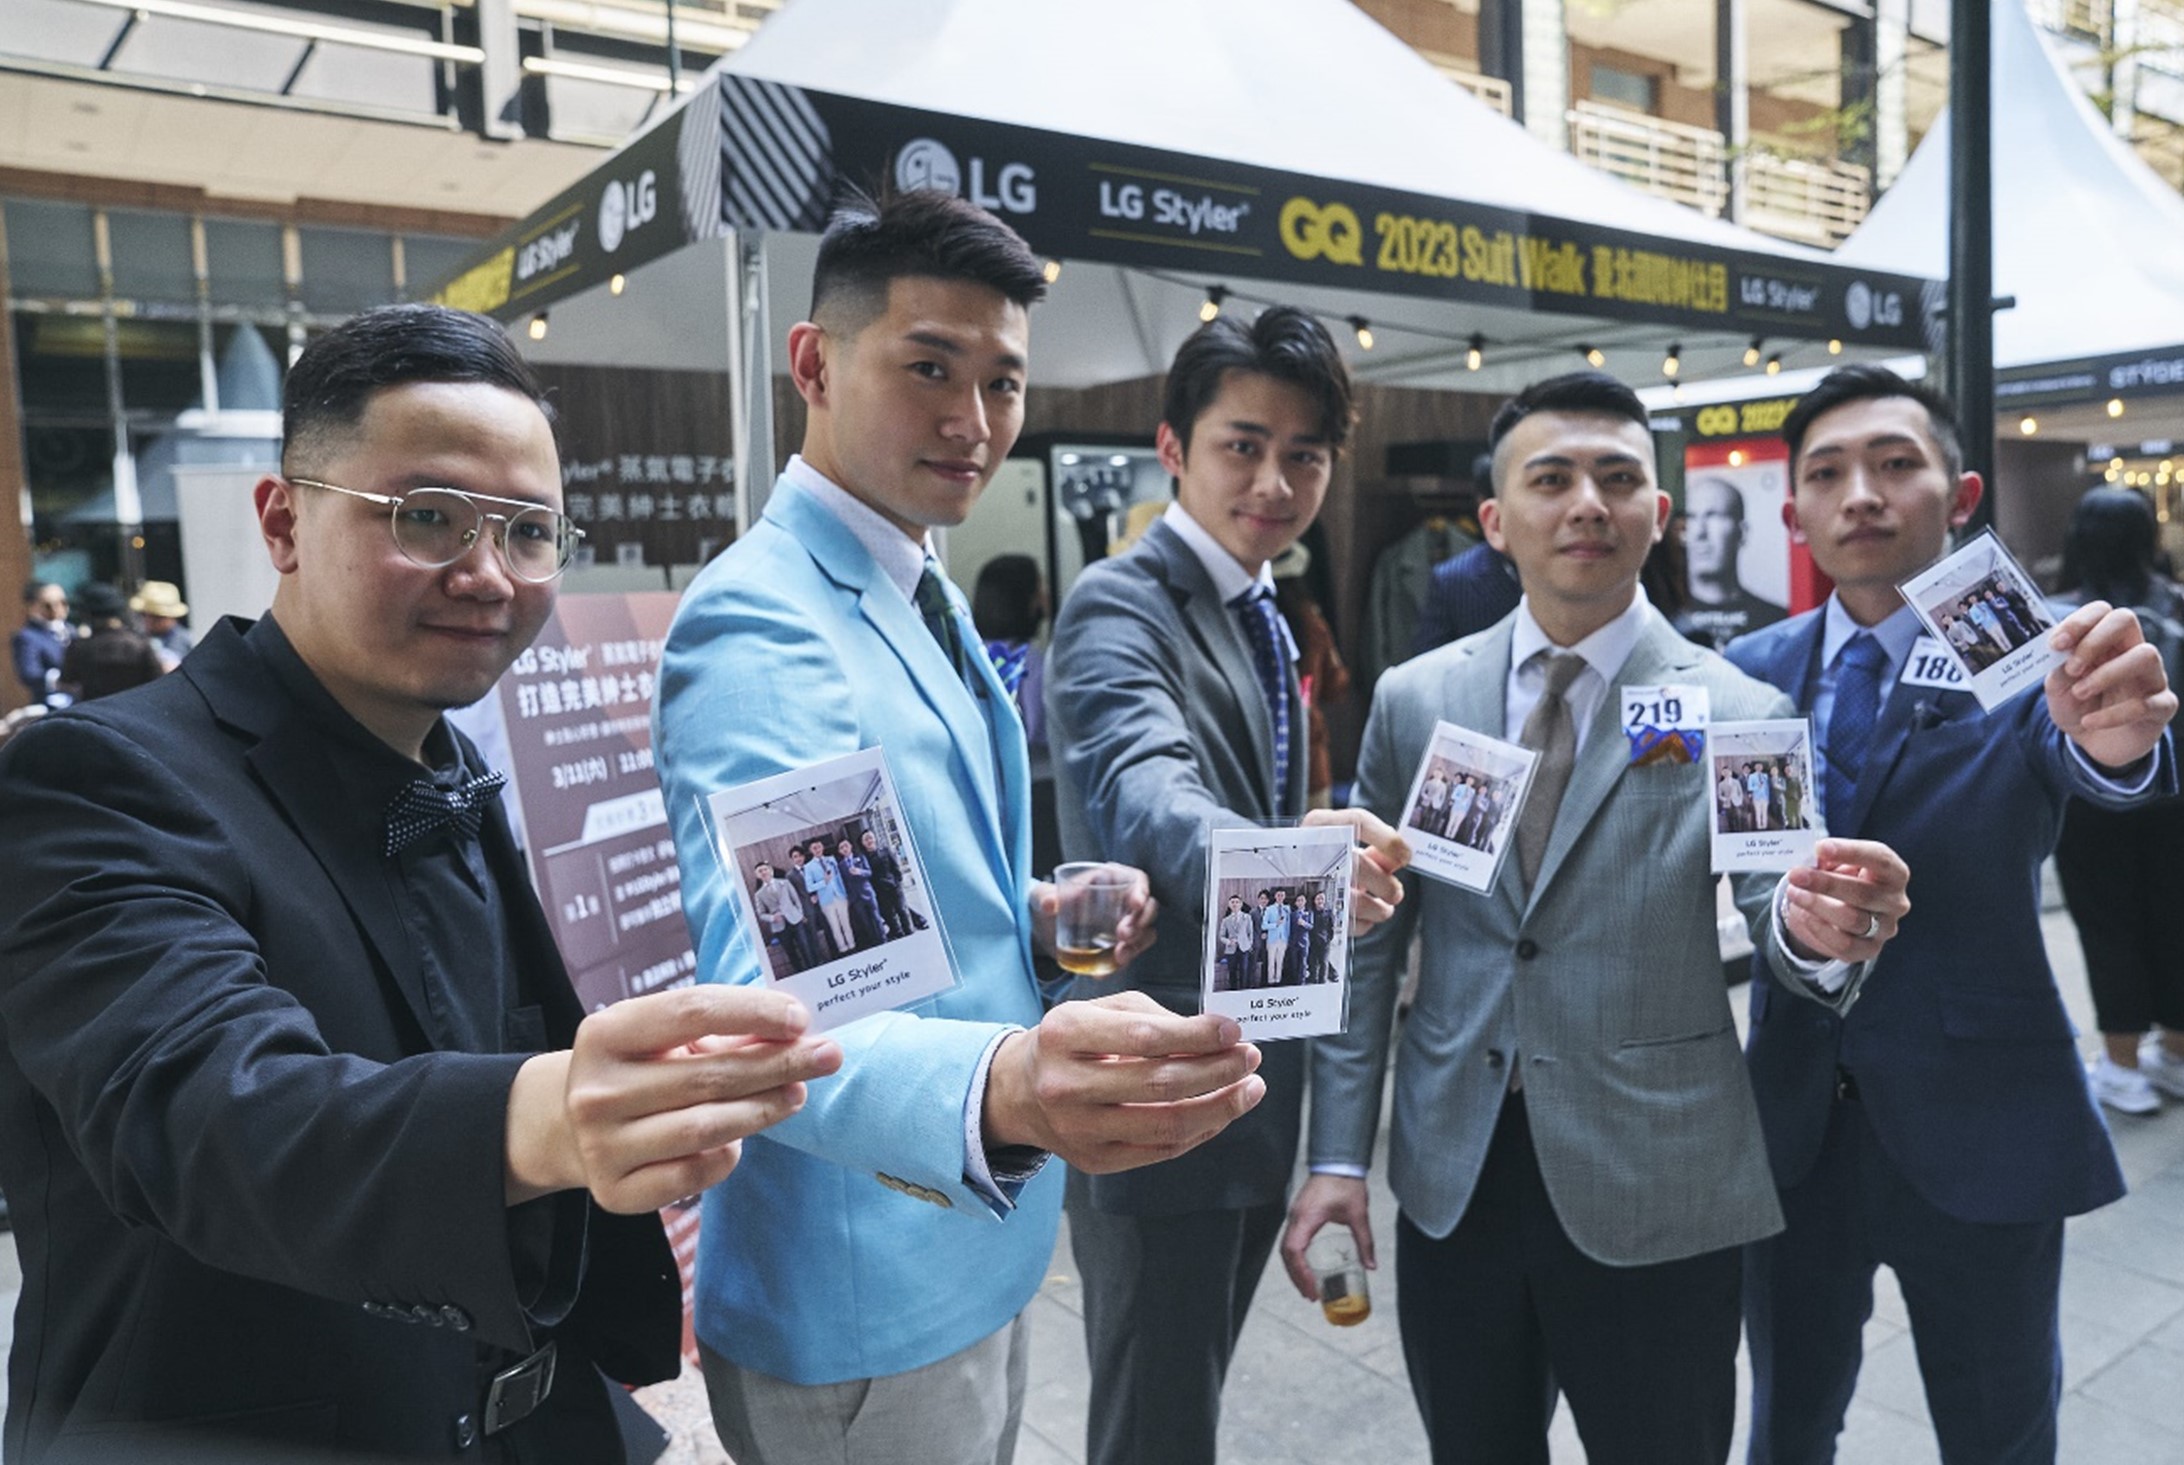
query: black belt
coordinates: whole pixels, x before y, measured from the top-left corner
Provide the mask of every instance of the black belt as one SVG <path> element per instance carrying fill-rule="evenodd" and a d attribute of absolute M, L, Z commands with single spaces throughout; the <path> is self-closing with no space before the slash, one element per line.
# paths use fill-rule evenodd
<path fill-rule="evenodd" d="M 482 1412 L 483 1432 L 488 1435 L 496 1434 L 531 1414 L 549 1395 L 554 1384 L 556 1348 L 552 1340 L 520 1362 L 494 1375 L 487 1389 Z"/>

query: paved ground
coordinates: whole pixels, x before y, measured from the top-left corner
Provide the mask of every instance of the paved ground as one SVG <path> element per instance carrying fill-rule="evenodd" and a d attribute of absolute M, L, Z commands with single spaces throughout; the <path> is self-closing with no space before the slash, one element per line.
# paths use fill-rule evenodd
<path fill-rule="evenodd" d="M 2184 1194 L 2184 1104 L 2148 1120 L 2110 1116 L 2132 1193 L 2122 1202 L 2070 1223 L 2062 1304 L 2066 1394 L 2061 1417 L 2063 1465 L 2184 1465 Z M 1259 1292 L 1228 1387 L 1221 1455 L 1239 1465 L 1315 1465 L 1328 1461 L 1404 1465 L 1426 1460 L 1425 1442 L 1405 1384 L 1392 1304 L 1392 1269 L 1375 1276 L 1380 1305 L 1367 1323 L 1335 1330 L 1290 1290 L 1276 1262 Z M 1032 1312 L 1034 1348 L 1020 1465 L 1054 1465 L 1082 1460 L 1087 1377 L 1076 1275 L 1065 1235 Z M 1901 1299 L 1884 1272 L 1863 1372 L 1839 1452 L 1846 1465 L 1929 1465 L 1937 1460 Z M 688 1376 L 640 1396 L 675 1433 L 668 1465 L 717 1465 L 726 1461 L 705 1415 L 701 1382 Z M 2078 1027 L 2090 1031 L 2091 1015 L 2074 928 L 2065 913 L 2053 911 L 2046 920 L 2051 956 Z M 1392 1255 L 1393 1201 L 1376 1173 L 1374 1207 L 1383 1257 Z M 1554 1431 L 1556 1465 L 1574 1465 L 1585 1457 L 1565 1411 Z M 19 1281 L 13 1248 L 0 1248 L 0 1292 L 11 1298 Z"/>

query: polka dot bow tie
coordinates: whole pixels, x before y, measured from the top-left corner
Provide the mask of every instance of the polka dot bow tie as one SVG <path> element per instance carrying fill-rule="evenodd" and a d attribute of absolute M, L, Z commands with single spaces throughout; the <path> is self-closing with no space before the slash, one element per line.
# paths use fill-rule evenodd
<path fill-rule="evenodd" d="M 490 771 L 448 787 L 424 778 L 412 780 L 394 800 L 388 812 L 385 852 L 389 857 L 446 829 L 465 839 L 477 836 L 488 803 L 506 783 L 505 774 Z"/>

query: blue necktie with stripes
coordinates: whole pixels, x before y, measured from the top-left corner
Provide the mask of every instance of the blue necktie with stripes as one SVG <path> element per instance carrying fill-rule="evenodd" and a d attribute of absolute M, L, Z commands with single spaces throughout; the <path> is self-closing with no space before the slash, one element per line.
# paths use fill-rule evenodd
<path fill-rule="evenodd" d="M 1270 592 L 1256 586 L 1233 603 L 1240 612 L 1261 690 L 1266 700 L 1273 732 L 1275 785 L 1274 812 L 1277 817 L 1288 814 L 1292 740 L 1286 646 L 1278 612 Z"/>
<path fill-rule="evenodd" d="M 1823 815 L 1831 833 L 1843 833 L 1855 796 L 1858 779 L 1862 776 L 1879 711 L 1881 672 L 1886 663 L 1886 653 L 1872 634 L 1862 631 L 1853 636 L 1838 655 L 1833 702 L 1826 739 L 1827 772 L 1823 792 Z"/>

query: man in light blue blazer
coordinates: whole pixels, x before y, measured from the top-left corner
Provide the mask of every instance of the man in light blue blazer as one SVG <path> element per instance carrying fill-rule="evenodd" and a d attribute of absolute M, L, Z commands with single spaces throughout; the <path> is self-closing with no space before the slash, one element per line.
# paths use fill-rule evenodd
<path fill-rule="evenodd" d="M 961 597 L 930 556 L 928 529 L 962 522 L 1020 429 L 1030 306 L 1043 292 L 1042 264 L 1005 225 L 955 197 L 926 190 L 839 215 L 821 242 L 811 318 L 789 332 L 790 377 L 809 409 L 807 433 L 757 524 L 697 577 L 680 606 L 663 655 L 655 739 L 703 981 L 757 982 L 759 944 L 740 924 L 700 808 L 706 794 L 864 748 L 883 748 L 961 981 L 948 993 L 835 1030 L 845 1058 L 838 1077 L 812 1087 L 799 1126 L 745 1149 L 740 1167 L 705 1197 L 695 1319 L 717 1428 L 738 1465 L 954 1465 L 1006 1461 L 1013 1451 L 1025 1380 L 1025 1311 L 1056 1242 L 1062 1175 L 1049 1156 L 1098 1172 L 1169 1158 L 1209 1136 L 1259 1101 L 1258 1055 L 1227 1019 L 1174 1016 L 1135 992 L 1042 1010 L 1031 954 L 1052 948 L 1054 893 L 1029 875 L 1028 758 L 1014 703 L 984 658 Z M 1118 933 L 1121 962 L 1150 945 L 1153 904 L 1140 886 Z"/>
<path fill-rule="evenodd" d="M 2121 808 L 2178 786 L 2167 725 L 2178 704 L 2135 616 L 2097 601 L 2077 610 L 2051 636 L 2071 657 L 2035 691 L 1985 713 L 1968 691 L 1918 683 L 1920 625 L 1896 587 L 1940 558 L 1981 497 L 1980 478 L 1963 470 L 1955 420 L 1944 398 L 1876 366 L 1840 368 L 1802 399 L 1783 426 L 1792 453 L 1788 524 L 1836 586 L 1825 606 L 1733 642 L 1729 659 L 1787 692 L 1813 718 L 1821 815 L 1830 834 L 1886 841 L 1917 871 L 1917 903 L 1850 1009 L 1836 1012 L 1753 983 L 1749 1064 L 1788 1229 L 1748 1250 L 1746 1307 L 1754 1376 L 1753 1465 L 1818 1465 L 1831 1459 L 1859 1368 L 1876 1266 L 1891 1266 L 1904 1294 L 1942 1459 L 2011 1465 L 2054 1460 L 2061 1373 L 2058 1310 L 2064 1219 L 2115 1200 L 2124 1188 L 2045 955 L 2039 916 L 2039 865 L 2055 843 L 2067 798 Z"/>
<path fill-rule="evenodd" d="M 1543 1465 L 1557 1392 L 1567 1398 L 1589 1459 L 1602 1465 L 1721 1465 L 1731 1448 L 1742 1244 L 1778 1230 L 1780 1217 L 1720 970 L 1706 803 L 1713 784 L 1705 761 L 1638 763 L 1623 730 L 1626 687 L 1703 687 L 1717 721 L 1783 715 L 1788 699 L 1681 637 L 1639 590 L 1639 569 L 1668 522 L 1644 407 L 1625 385 L 1596 372 L 1530 386 L 1495 418 L 1495 495 L 1480 507 L 1488 541 L 1514 558 L 1526 589 L 1518 610 L 1490 629 L 1396 667 L 1378 684 L 1360 756 L 1359 801 L 1383 814 L 1398 809 L 1442 719 L 1541 753 L 1495 888 L 1484 894 L 1426 880 L 1356 948 L 1347 1032 L 1314 1040 L 1308 1182 L 1293 1201 L 1282 1252 L 1300 1292 L 1317 1295 L 1304 1250 L 1324 1223 L 1346 1223 L 1370 1260 L 1366 1185 L 1389 1058 L 1396 1057 L 1390 1183 L 1398 1201 L 1396 1307 L 1411 1385 L 1439 1464 Z M 1793 1006 L 1852 1001 L 1867 962 L 1907 907 L 1903 864 L 1879 844 L 1829 840 L 1808 867 L 1739 881 L 1754 906 L 1754 941 Z M 1418 993 L 1398 1036 L 1390 1033 L 1411 933 L 1421 934 Z M 1813 985 L 1829 973 L 1845 977 L 1839 997 Z"/>

